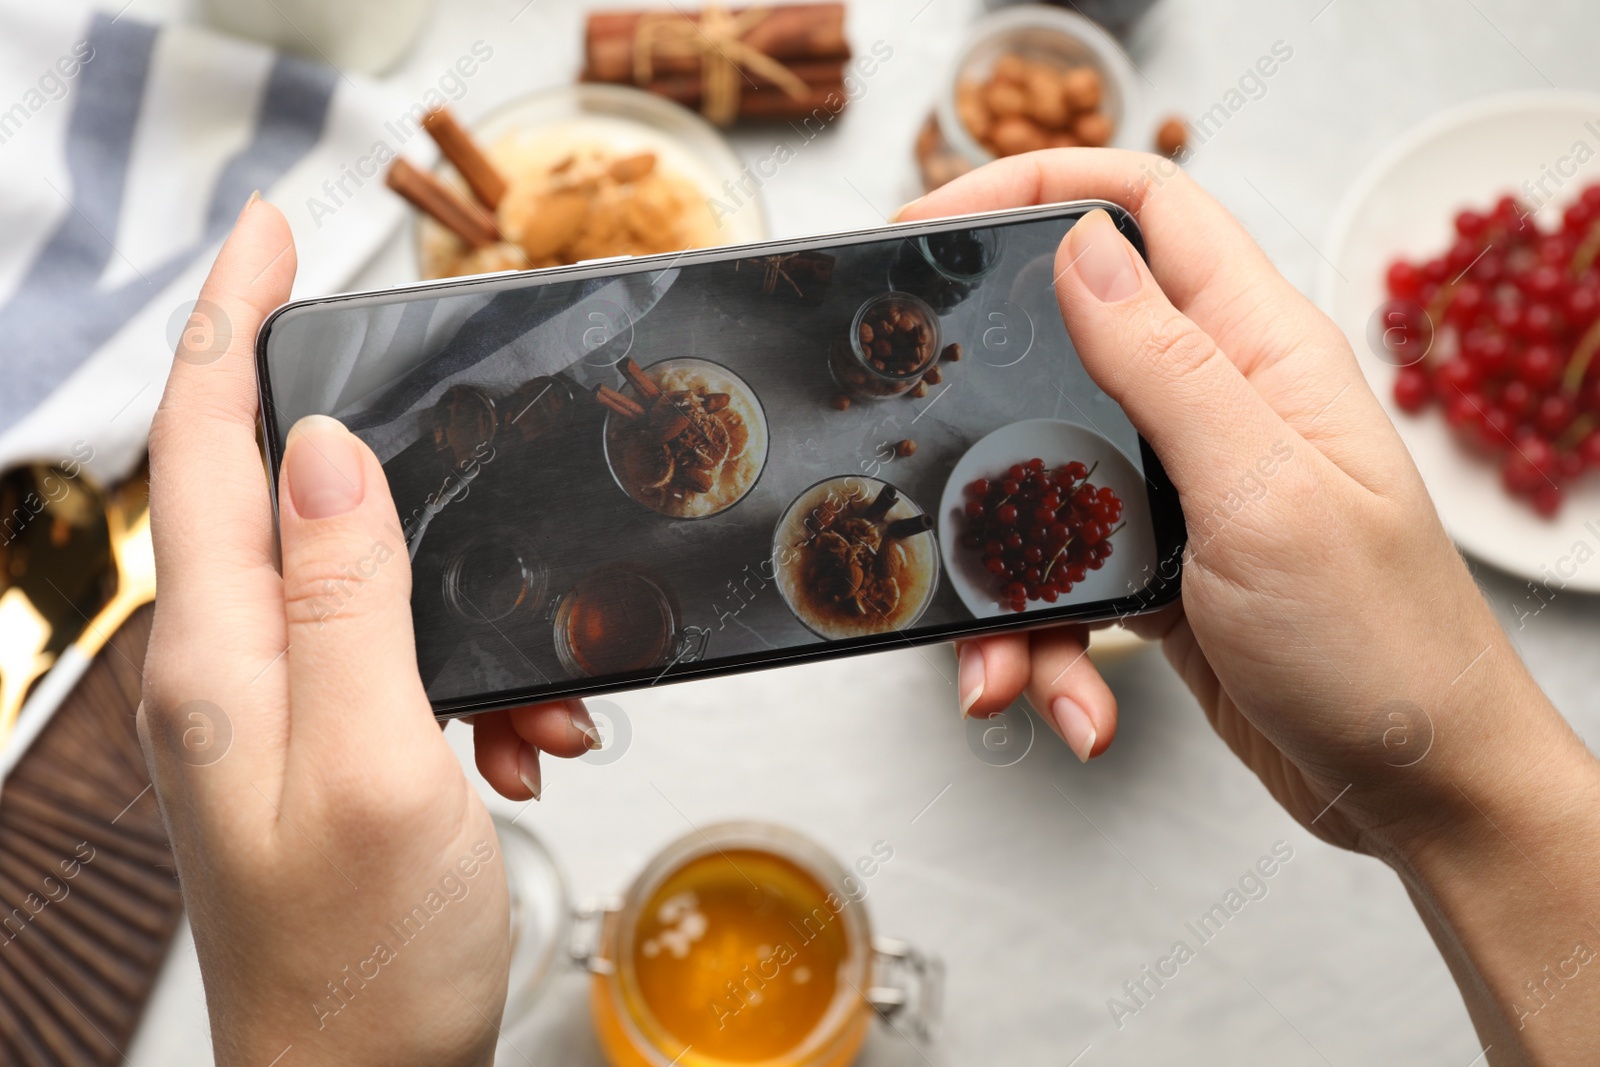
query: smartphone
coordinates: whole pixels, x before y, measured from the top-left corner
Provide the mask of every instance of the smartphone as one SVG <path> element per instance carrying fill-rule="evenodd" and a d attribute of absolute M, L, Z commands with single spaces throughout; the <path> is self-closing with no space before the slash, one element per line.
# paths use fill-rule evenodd
<path fill-rule="evenodd" d="M 417 665 L 439 717 L 1025 627 L 1116 618 L 1156 609 L 1178 597 L 1185 529 L 1176 493 L 1157 458 L 1120 409 L 1085 373 L 1064 324 L 1054 289 L 1057 247 L 1085 212 L 1102 207 L 1143 255 L 1136 220 L 1112 203 L 1074 202 L 807 238 L 455 279 L 291 303 L 275 311 L 259 332 L 256 364 L 274 490 L 289 427 L 308 413 L 335 416 L 371 446 L 383 464 L 401 519 L 394 541 L 351 563 L 353 579 L 404 550 L 411 558 Z M 333 583 L 318 610 L 335 614 L 359 584 Z"/>

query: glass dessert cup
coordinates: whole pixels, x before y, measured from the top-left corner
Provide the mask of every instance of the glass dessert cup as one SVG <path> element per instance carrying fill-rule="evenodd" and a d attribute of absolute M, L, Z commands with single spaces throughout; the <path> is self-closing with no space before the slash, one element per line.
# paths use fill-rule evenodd
<path fill-rule="evenodd" d="M 494 527 L 477 534 L 450 557 L 443 570 L 443 595 L 445 604 L 458 618 L 469 623 L 497 623 L 519 609 L 537 611 L 544 604 L 547 591 L 548 569 L 536 546 L 526 535 L 508 527 Z"/>
<path fill-rule="evenodd" d="M 948 312 L 968 297 L 996 267 L 1004 252 L 1004 231 L 993 226 L 920 237 L 903 241 L 890 267 L 888 278 L 891 288 L 916 293 L 939 312 Z"/>
<path fill-rule="evenodd" d="M 573 911 L 570 894 L 558 865 L 541 840 L 509 817 L 492 816 L 508 884 L 510 911 L 510 959 L 507 1001 L 503 1017 L 508 1027 L 531 1011 L 540 998 L 570 940 Z"/>
<path fill-rule="evenodd" d="M 732 1067 L 743 1064 L 792 1067 L 845 1067 L 857 1057 L 875 1012 L 899 1017 L 923 1038 L 931 1031 L 941 994 L 943 967 L 899 942 L 873 937 L 864 884 L 817 844 L 783 827 L 751 821 L 707 826 L 672 843 L 649 863 L 617 903 L 580 912 L 573 954 L 591 970 L 590 1004 L 597 1037 L 612 1067 Z M 581 944 L 587 931 L 594 947 Z"/>
<path fill-rule="evenodd" d="M 599 568 L 580 579 L 558 600 L 553 617 L 553 644 L 559 662 L 575 678 L 635 673 L 699 659 L 710 631 L 684 625 L 681 610 L 665 581 L 640 566 L 616 564 Z"/>
<path fill-rule="evenodd" d="M 642 370 L 652 383 L 665 383 L 668 391 L 686 389 L 726 397 L 725 408 L 710 416 L 728 429 L 727 457 L 709 468 L 710 489 L 700 491 L 684 487 L 678 469 L 682 458 L 660 459 L 667 425 L 649 406 L 639 421 L 638 433 L 630 433 L 630 419 L 613 410 L 607 413 L 602 434 L 606 464 L 619 488 L 633 500 L 655 512 L 676 519 L 703 519 L 726 512 L 744 499 L 760 480 L 768 456 L 768 437 L 765 413 L 756 394 L 743 379 L 717 362 L 691 357 L 664 360 Z M 682 452 L 677 443 L 706 443 L 704 434 L 689 426 L 668 451 Z M 642 407 L 654 403 L 630 382 L 624 395 Z M 727 419 L 722 411 L 731 412 L 738 420 Z M 740 431 L 745 437 L 741 448 L 738 438 Z M 720 438 L 713 447 L 722 449 Z"/>
<path fill-rule="evenodd" d="M 937 589 L 941 570 L 931 515 L 887 482 L 854 475 L 824 479 L 797 495 L 775 528 L 772 555 L 778 587 L 787 607 L 808 630 L 824 639 L 838 640 L 909 629 L 921 618 Z M 881 595 L 858 597 L 859 611 L 832 602 L 823 590 L 825 573 L 817 563 L 828 547 L 823 535 L 829 533 L 837 519 L 869 518 L 884 532 L 899 523 L 922 527 L 920 532 L 884 539 L 893 552 L 888 576 L 897 590 L 891 607 L 883 608 Z M 892 499 L 892 505 L 880 515 L 872 515 L 873 504 Z M 881 548 L 870 555 L 875 562 L 881 554 Z"/>
<path fill-rule="evenodd" d="M 829 366 L 833 379 L 840 389 L 852 398 L 864 400 L 879 400 L 902 395 L 911 390 L 938 358 L 943 343 L 938 315 L 928 303 L 912 293 L 892 290 L 865 301 L 852 318 L 848 335 L 830 349 Z M 927 336 L 908 357 L 902 348 L 895 350 L 893 334 L 888 339 L 878 336 L 876 324 L 901 311 L 918 325 L 926 328 Z M 880 343 L 891 346 L 887 353 Z M 898 356 L 901 362 L 892 362 Z"/>

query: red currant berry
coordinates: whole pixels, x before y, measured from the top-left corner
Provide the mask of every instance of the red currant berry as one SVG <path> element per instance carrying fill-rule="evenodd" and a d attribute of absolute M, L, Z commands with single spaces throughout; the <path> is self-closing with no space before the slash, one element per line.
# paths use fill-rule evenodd
<path fill-rule="evenodd" d="M 1386 276 L 1388 291 L 1392 298 L 1403 300 L 1412 300 L 1416 298 L 1422 279 L 1420 271 L 1412 264 L 1404 260 L 1396 260 L 1388 269 Z"/>
<path fill-rule="evenodd" d="M 1532 391 L 1540 392 L 1551 388 L 1560 376 L 1563 366 L 1561 358 L 1553 347 L 1542 343 L 1529 346 L 1522 354 L 1517 367 L 1518 378 Z"/>
<path fill-rule="evenodd" d="M 1486 217 L 1472 210 L 1463 210 L 1456 215 L 1454 222 L 1456 232 L 1463 238 L 1476 239 L 1482 236 L 1488 226 L 1489 221 Z"/>
<path fill-rule="evenodd" d="M 1564 393 L 1548 394 L 1540 401 L 1535 413 L 1534 424 L 1540 432 L 1552 438 L 1560 435 L 1572 421 L 1576 414 L 1576 406 L 1572 399 Z"/>
<path fill-rule="evenodd" d="M 1414 414 L 1424 409 L 1432 398 L 1433 388 L 1427 373 L 1418 366 L 1410 366 L 1400 370 L 1395 383 L 1394 392 L 1397 403 L 1402 410 Z"/>

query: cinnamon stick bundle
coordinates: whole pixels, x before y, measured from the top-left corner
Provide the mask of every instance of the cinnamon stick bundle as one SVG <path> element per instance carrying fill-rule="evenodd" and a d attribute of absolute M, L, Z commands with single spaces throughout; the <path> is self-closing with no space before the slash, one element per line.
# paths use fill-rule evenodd
<path fill-rule="evenodd" d="M 742 42 L 787 66 L 805 60 L 830 60 L 841 64 L 850 58 L 850 47 L 845 34 L 845 3 L 816 3 L 812 4 L 777 4 L 766 8 L 767 14 L 741 37 Z M 635 45 L 641 22 L 650 15 L 678 13 L 676 7 L 664 7 L 659 11 L 594 11 L 587 20 L 585 38 L 586 80 L 632 83 L 634 79 Z M 652 59 L 652 66 L 659 75 L 699 71 L 700 61 L 693 57 L 663 55 Z M 698 24 L 702 15 L 690 11 L 686 17 Z M 743 15 L 747 9 L 732 9 L 733 16 Z"/>
<path fill-rule="evenodd" d="M 773 87 L 745 88 L 739 97 L 738 118 L 753 120 L 776 120 L 805 118 L 818 111 L 830 113 L 838 109 L 845 98 L 842 67 L 832 79 L 807 84 L 806 91 L 802 97 L 791 96 L 787 91 Z M 704 100 L 703 81 L 697 74 L 653 79 L 639 87 L 693 110 L 699 110 Z"/>
<path fill-rule="evenodd" d="M 845 4 L 835 3 L 790 4 L 690 12 L 673 5 L 661 9 L 593 12 L 586 22 L 583 81 L 630 84 L 706 113 L 715 122 L 726 122 L 734 118 L 795 119 L 825 108 L 834 113 L 843 105 L 845 65 L 852 55 L 845 33 Z M 729 100 L 730 87 L 738 99 Z"/>

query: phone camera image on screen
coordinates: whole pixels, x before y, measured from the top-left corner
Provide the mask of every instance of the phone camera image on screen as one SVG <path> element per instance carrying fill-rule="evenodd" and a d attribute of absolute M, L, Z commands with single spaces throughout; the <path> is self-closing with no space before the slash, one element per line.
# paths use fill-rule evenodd
<path fill-rule="evenodd" d="M 275 461 L 292 422 L 315 411 L 341 419 L 384 463 L 411 558 L 418 661 L 431 699 L 442 711 L 627 686 L 838 651 L 905 644 L 995 627 L 1135 613 L 1174 597 L 1183 530 L 1169 481 L 1118 405 L 1093 383 L 1078 360 L 1054 294 L 1056 252 L 1077 211 L 1064 208 L 791 244 L 713 251 L 608 268 L 469 280 L 431 288 L 306 302 L 280 311 L 263 334 L 261 368 Z"/>

